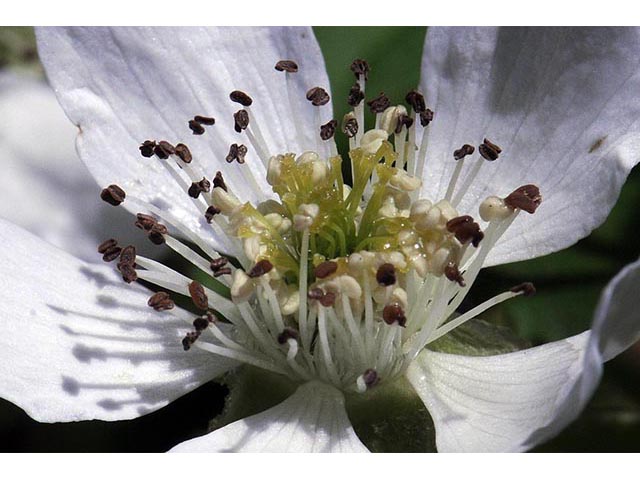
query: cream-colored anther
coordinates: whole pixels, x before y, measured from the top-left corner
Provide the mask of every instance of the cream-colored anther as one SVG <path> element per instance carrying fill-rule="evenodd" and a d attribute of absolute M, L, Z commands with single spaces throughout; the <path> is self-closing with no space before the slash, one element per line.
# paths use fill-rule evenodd
<path fill-rule="evenodd" d="M 284 157 L 281 155 L 276 155 L 278 156 L 273 156 L 269 159 L 267 169 L 267 182 L 273 186 L 278 184 L 280 178 L 282 165 L 282 161 Z"/>
<path fill-rule="evenodd" d="M 301 165 L 309 163 L 320 160 L 320 159 L 319 155 L 315 152 L 311 151 L 307 151 L 298 156 L 296 160 L 297 164 Z"/>
<path fill-rule="evenodd" d="M 368 131 L 364 133 L 360 142 L 360 146 L 366 153 L 371 154 L 375 154 L 379 149 L 382 145 L 383 142 L 387 140 L 388 136 L 386 130 L 378 129 L 374 129 Z"/>
<path fill-rule="evenodd" d="M 356 275 L 362 272 L 365 268 L 365 260 L 360 253 L 352 253 L 348 258 L 348 267 L 350 272 Z"/>
<path fill-rule="evenodd" d="M 283 315 L 290 315 L 298 311 L 299 307 L 299 291 L 295 288 L 291 286 L 280 289 L 278 296 L 279 303 L 281 311 Z"/>
<path fill-rule="evenodd" d="M 275 229 L 278 230 L 278 229 L 281 225 L 285 217 L 279 214 L 275 213 L 269 213 L 264 216 L 265 220 Z"/>
<path fill-rule="evenodd" d="M 416 254 L 409 257 L 409 262 L 412 268 L 414 268 L 416 272 L 421 278 L 425 278 L 428 272 L 428 263 L 426 259 L 422 254 Z"/>
<path fill-rule="evenodd" d="M 437 250 L 430 260 L 430 272 L 437 276 L 441 276 L 444 272 L 445 267 L 446 267 L 450 260 L 450 255 L 451 253 L 449 249 L 444 247 Z"/>
<path fill-rule="evenodd" d="M 340 288 L 341 293 L 345 294 L 349 298 L 355 299 L 356 298 L 360 298 L 362 294 L 362 289 L 359 283 L 356 279 L 349 275 L 341 275 L 335 279 Z"/>
<path fill-rule="evenodd" d="M 243 270 L 237 269 L 234 274 L 233 282 L 231 286 L 230 291 L 232 298 L 236 302 L 241 302 L 246 300 L 250 297 L 254 290 L 254 283 Z"/>
<path fill-rule="evenodd" d="M 458 217 L 459 215 L 456 209 L 446 200 L 442 200 L 434 205 L 439 208 L 441 212 L 443 222 L 445 223 L 454 218 Z"/>
<path fill-rule="evenodd" d="M 424 232 L 428 230 L 440 228 L 442 227 L 442 213 L 440 209 L 436 206 L 432 206 L 427 212 L 427 213 L 417 217 L 415 221 L 415 226 L 416 230 L 420 232 Z"/>
<path fill-rule="evenodd" d="M 485 221 L 504 220 L 514 212 L 505 204 L 504 200 L 496 196 L 488 196 L 481 204 L 479 208 L 480 217 Z"/>
<path fill-rule="evenodd" d="M 407 115 L 407 111 L 405 107 L 401 105 L 387 107 L 380 117 L 380 128 L 386 131 L 390 135 L 394 132 L 397 126 L 399 117 L 403 115 L 405 116 Z"/>
<path fill-rule="evenodd" d="M 426 215 L 432 206 L 432 202 L 426 199 L 420 199 L 415 202 L 411 205 L 410 212 L 410 219 L 415 222 L 421 217 Z"/>
<path fill-rule="evenodd" d="M 403 191 L 408 192 L 416 190 L 423 182 L 417 177 L 409 175 L 405 170 L 397 169 L 396 173 L 390 178 L 389 183 L 393 186 Z"/>
<path fill-rule="evenodd" d="M 385 252 L 381 254 L 378 259 L 379 266 L 385 263 L 391 263 L 396 269 L 403 270 L 406 268 L 406 261 L 404 256 L 401 252 L 395 251 L 390 252 Z"/>
<path fill-rule="evenodd" d="M 212 202 L 224 215 L 229 216 L 233 214 L 236 209 L 242 205 L 241 202 L 222 188 L 220 187 L 214 187 L 212 194 Z"/>
<path fill-rule="evenodd" d="M 396 287 L 393 291 L 390 297 L 391 302 L 400 304 L 405 311 L 407 308 L 408 302 L 408 298 L 407 293 L 404 289 L 400 287 Z"/>
<path fill-rule="evenodd" d="M 298 209 L 298 213 L 294 215 L 293 219 L 293 223 L 295 230 L 300 231 L 304 230 L 310 227 L 319 213 L 319 206 L 316 204 L 301 204 Z"/>
<path fill-rule="evenodd" d="M 245 238 L 243 241 L 243 249 L 247 258 L 254 262 L 267 253 L 268 247 L 262 241 L 259 235 L 255 235 Z"/>
<path fill-rule="evenodd" d="M 378 211 L 378 215 L 381 217 L 391 218 L 395 218 L 398 214 L 398 210 L 396 207 L 393 197 L 389 196 L 384 199 L 382 207 Z"/>
<path fill-rule="evenodd" d="M 397 237 L 398 243 L 402 246 L 414 248 L 418 240 L 418 236 L 416 234 L 413 230 L 407 230 L 402 230 L 398 232 Z"/>

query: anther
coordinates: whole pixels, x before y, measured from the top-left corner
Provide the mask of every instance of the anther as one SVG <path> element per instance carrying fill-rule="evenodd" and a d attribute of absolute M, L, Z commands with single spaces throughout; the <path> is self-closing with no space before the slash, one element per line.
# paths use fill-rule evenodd
<path fill-rule="evenodd" d="M 426 106 L 424 96 L 416 90 L 411 90 L 413 91 L 408 92 L 405 98 L 406 102 L 411 106 L 416 113 L 420 114 L 426 110 Z"/>
<path fill-rule="evenodd" d="M 313 300 L 319 300 L 323 298 L 325 294 L 323 290 L 319 288 L 313 288 L 308 291 L 307 295 L 308 299 Z"/>
<path fill-rule="evenodd" d="M 137 274 L 134 267 L 131 265 L 118 263 L 117 266 L 118 269 L 122 275 L 123 280 L 127 283 L 131 283 L 138 279 Z"/>
<path fill-rule="evenodd" d="M 200 333 L 206 329 L 212 321 L 213 317 L 205 316 L 203 317 L 198 317 L 193 321 L 193 325 L 196 331 Z"/>
<path fill-rule="evenodd" d="M 184 144 L 180 143 L 175 146 L 175 154 L 185 163 L 191 163 L 192 159 L 192 155 L 189 148 Z"/>
<path fill-rule="evenodd" d="M 383 263 L 378 269 L 376 273 L 376 280 L 380 285 L 384 286 L 388 286 L 392 285 L 396 283 L 396 270 L 394 265 L 390 263 Z"/>
<path fill-rule="evenodd" d="M 329 94 L 323 88 L 319 87 L 312 87 L 306 94 L 306 98 L 315 106 L 321 106 L 326 104 L 329 102 L 330 98 Z"/>
<path fill-rule="evenodd" d="M 125 200 L 126 196 L 125 191 L 117 185 L 112 184 L 102 190 L 100 194 L 101 199 L 107 203 L 111 205 L 116 206 L 120 205 Z"/>
<path fill-rule="evenodd" d="M 378 96 L 371 100 L 366 103 L 370 108 L 371 112 L 375 114 L 384 112 L 390 105 L 390 101 L 388 97 L 382 91 Z"/>
<path fill-rule="evenodd" d="M 209 192 L 211 185 L 207 179 L 203 177 L 199 182 L 193 182 L 188 190 L 188 194 L 193 198 L 198 198 L 201 192 Z"/>
<path fill-rule="evenodd" d="M 529 184 L 522 186 L 517 189 L 504 199 L 506 205 L 513 210 L 518 209 L 523 210 L 531 214 L 533 214 L 542 202 L 542 198 L 539 189 L 536 185 Z"/>
<path fill-rule="evenodd" d="M 154 150 L 156 146 L 156 142 L 151 140 L 145 140 L 139 148 L 140 151 L 142 156 L 149 158 L 153 156 L 154 154 Z"/>
<path fill-rule="evenodd" d="M 117 245 L 118 241 L 112 238 L 101 243 L 98 247 L 98 253 L 102 254 L 103 261 L 110 262 L 116 259 L 120 255 L 122 248 Z"/>
<path fill-rule="evenodd" d="M 502 150 L 500 147 L 485 138 L 482 143 L 478 148 L 480 155 L 484 158 L 489 161 L 493 161 L 497 159 Z"/>
<path fill-rule="evenodd" d="M 228 259 L 224 257 L 220 257 L 215 259 L 210 262 L 210 267 L 214 274 L 214 277 L 219 277 L 219 276 L 232 273 L 231 268 L 227 267 Z"/>
<path fill-rule="evenodd" d="M 238 90 L 234 90 L 236 91 L 231 92 L 229 96 L 232 101 L 241 105 L 245 107 L 250 107 L 253 102 L 252 98 L 244 92 Z"/>
<path fill-rule="evenodd" d="M 337 125 L 337 121 L 333 119 L 328 122 L 320 127 L 320 135 L 321 139 L 325 141 L 330 139 L 334 136 Z"/>
<path fill-rule="evenodd" d="M 468 144 L 464 144 L 461 148 L 456 150 L 453 152 L 453 156 L 455 160 L 460 160 L 469 155 L 473 154 L 475 150 L 476 149 L 472 146 Z"/>
<path fill-rule="evenodd" d="M 184 351 L 188 351 L 195 342 L 199 337 L 200 336 L 200 332 L 195 331 L 197 332 L 190 332 L 183 338 L 182 343 Z"/>
<path fill-rule="evenodd" d="M 528 296 L 526 297 L 533 296 L 536 292 L 536 290 L 533 284 L 534 283 L 527 282 L 517 285 L 510 289 L 511 292 L 518 293 L 522 293 L 523 296 Z"/>
<path fill-rule="evenodd" d="M 326 261 L 321 263 L 315 267 L 314 272 L 315 277 L 321 279 L 325 278 L 334 273 L 335 273 L 338 267 L 337 263 L 332 261 Z"/>
<path fill-rule="evenodd" d="M 136 249 L 134 245 L 130 245 L 123 248 L 120 255 L 120 259 L 119 264 L 123 264 L 134 266 L 136 257 Z"/>
<path fill-rule="evenodd" d="M 479 224 L 476 223 L 471 216 L 466 215 L 464 216 L 456 217 L 448 221 L 446 225 L 447 230 L 455 235 L 456 239 L 462 244 L 464 244 L 471 241 L 473 246 L 476 248 L 484 237 L 484 233 L 480 229 Z"/>
<path fill-rule="evenodd" d="M 419 113 L 420 121 L 421 126 L 425 127 L 429 125 L 433 120 L 434 116 L 434 112 L 430 109 L 426 109 L 425 111 Z"/>
<path fill-rule="evenodd" d="M 194 120 L 189 120 L 188 125 L 194 135 L 200 135 L 204 134 L 205 130 L 203 126 L 198 122 Z"/>
<path fill-rule="evenodd" d="M 351 88 L 347 98 L 347 102 L 350 106 L 355 107 L 357 106 L 364 100 L 365 96 L 361 89 L 360 84 L 356 82 Z"/>
<path fill-rule="evenodd" d="M 368 80 L 368 74 L 370 70 L 369 64 L 366 60 L 360 59 L 355 59 L 351 64 L 350 69 L 354 74 L 357 80 L 363 75 L 365 81 Z"/>
<path fill-rule="evenodd" d="M 371 388 L 376 385 L 379 381 L 380 380 L 376 371 L 377 370 L 371 369 L 366 369 L 362 376 L 365 384 L 367 388 Z"/>
<path fill-rule="evenodd" d="M 222 173 L 219 171 L 217 171 L 215 176 L 213 180 L 213 187 L 216 188 L 222 188 L 225 192 L 228 191 L 227 187 L 224 181 Z"/>
<path fill-rule="evenodd" d="M 353 113 L 348 113 L 343 117 L 342 128 L 342 132 L 349 138 L 353 138 L 357 133 L 359 129 L 358 123 Z"/>
<path fill-rule="evenodd" d="M 204 290 L 204 288 L 199 282 L 193 281 L 189 284 L 188 288 L 190 296 L 195 306 L 201 310 L 207 310 L 208 306 L 208 298 Z"/>
<path fill-rule="evenodd" d="M 298 340 L 299 335 L 298 331 L 294 329 L 289 327 L 285 327 L 283 331 L 278 335 L 277 339 L 278 343 L 282 345 L 286 343 L 290 339 Z"/>
<path fill-rule="evenodd" d="M 141 213 L 136 214 L 136 220 L 135 225 L 136 227 L 148 232 L 158 222 L 155 218 L 149 215 Z"/>
<path fill-rule="evenodd" d="M 204 215 L 207 222 L 207 223 L 211 224 L 214 216 L 220 213 L 221 211 L 220 209 L 212 205 L 207 208 L 207 209 Z M 215 182 L 214 180 L 214 184 L 215 186 Z"/>
<path fill-rule="evenodd" d="M 159 223 L 153 225 L 148 234 L 148 238 L 153 244 L 158 245 L 163 245 L 166 241 L 164 235 L 168 232 L 167 227 Z"/>
<path fill-rule="evenodd" d="M 266 274 L 270 272 L 273 268 L 273 264 L 268 260 L 264 259 L 257 262 L 251 269 L 247 274 L 249 278 L 256 278 Z"/>
<path fill-rule="evenodd" d="M 453 282 L 457 282 L 460 287 L 465 287 L 465 282 L 463 277 L 458 267 L 455 263 L 451 262 L 444 268 L 444 273 L 447 279 Z"/>
<path fill-rule="evenodd" d="M 242 109 L 233 114 L 234 120 L 234 128 L 236 132 L 240 133 L 248 127 L 249 123 L 249 116 L 246 110 Z"/>
<path fill-rule="evenodd" d="M 397 324 L 403 328 L 406 324 L 406 317 L 402 308 L 398 303 L 393 303 L 385 306 L 383 310 L 382 315 L 384 322 L 389 325 Z"/>
<path fill-rule="evenodd" d="M 215 124 L 215 118 L 206 116 L 198 115 L 197 115 L 192 119 L 196 122 L 203 125 L 211 126 Z"/>
<path fill-rule="evenodd" d="M 276 63 L 275 68 L 277 71 L 291 73 L 295 73 L 298 71 L 298 67 L 297 63 L 291 60 L 281 60 Z"/>
<path fill-rule="evenodd" d="M 235 159 L 239 164 L 245 164 L 245 157 L 247 153 L 247 147 L 242 144 L 239 145 L 234 143 L 230 147 L 229 152 L 225 159 L 228 163 L 232 163 Z"/>
<path fill-rule="evenodd" d="M 326 292 L 319 300 L 320 304 L 325 307 L 331 307 L 335 304 L 336 298 L 336 294 L 333 292 Z"/>
<path fill-rule="evenodd" d="M 171 155 L 175 154 L 175 147 L 168 142 L 163 140 L 163 141 L 158 142 L 154 149 L 154 152 L 157 157 L 161 159 L 167 159 Z"/>
<path fill-rule="evenodd" d="M 403 127 L 406 127 L 407 131 L 413 124 L 413 119 L 407 115 L 402 114 L 398 116 L 397 120 L 397 124 L 395 129 L 395 133 L 400 134 L 402 130 Z"/>
<path fill-rule="evenodd" d="M 148 306 L 152 308 L 157 311 L 163 311 L 172 309 L 176 306 L 174 302 L 170 297 L 169 293 L 163 291 L 159 291 L 150 297 L 147 302 Z"/>

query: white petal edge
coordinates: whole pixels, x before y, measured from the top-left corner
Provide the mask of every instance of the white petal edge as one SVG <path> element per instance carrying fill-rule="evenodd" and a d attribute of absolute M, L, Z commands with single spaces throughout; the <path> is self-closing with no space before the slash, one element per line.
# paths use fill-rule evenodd
<path fill-rule="evenodd" d="M 186 313 L 177 309 L 159 314 L 146 305 L 150 292 L 138 285 L 126 285 L 112 267 L 85 263 L 44 242 L 11 223 L 0 219 L 0 242 L 3 246 L 0 256 L 0 303 L 3 308 L 0 329 L 0 396 L 20 406 L 34 419 L 43 422 L 73 421 L 93 419 L 118 420 L 134 418 L 158 409 L 191 390 L 233 368 L 235 364 L 214 355 L 196 350 L 184 352 L 180 341 L 190 327 Z"/>
<path fill-rule="evenodd" d="M 145 159 L 139 155 L 138 145 L 148 139 L 187 143 L 193 153 L 194 161 L 210 179 L 218 169 L 223 171 L 227 184 L 242 201 L 260 201 L 272 195 L 265 179 L 265 171 L 246 135 L 234 133 L 232 113 L 243 107 L 229 100 L 230 92 L 237 89 L 247 92 L 254 100 L 251 109 L 272 154 L 315 149 L 318 129 L 315 119 L 315 109 L 303 98 L 307 90 L 315 85 L 330 89 L 321 52 L 310 28 L 145 28 L 45 28 L 37 30 L 39 52 L 49 78 L 67 115 L 81 130 L 76 144 L 80 155 L 101 186 L 116 183 L 145 201 L 168 210 L 194 232 L 224 251 L 233 252 L 234 246 L 222 235 L 216 235 L 184 191 L 180 189 L 156 159 Z M 283 58 L 298 61 L 301 70 L 292 77 L 298 123 L 291 118 L 284 74 L 274 70 L 275 63 Z M 202 136 L 193 136 L 186 123 L 195 115 L 214 116 L 218 121 Z M 224 159 L 232 143 L 245 143 L 249 148 L 246 165 L 227 164 Z M 332 115 L 330 104 L 322 108 L 322 120 L 327 121 Z M 296 138 L 296 126 L 306 133 L 303 139 Z"/>
<path fill-rule="evenodd" d="M 173 448 L 171 452 L 189 453 L 204 452 L 241 452 L 302 453 L 323 452 L 360 453 L 368 451 L 355 434 L 347 416 L 342 393 L 327 384 L 314 381 L 300 386 L 293 395 L 281 403 L 263 412 L 232 423 L 208 434 L 182 443 Z"/>
<path fill-rule="evenodd" d="M 461 213 L 477 216 L 478 202 L 490 195 L 506 196 L 521 185 L 532 183 L 540 187 L 544 202 L 533 216 L 523 212 L 488 257 L 487 264 L 493 265 L 536 257 L 565 248 L 587 235 L 605 219 L 615 202 L 628 173 L 640 158 L 640 65 L 636 54 L 640 47 L 640 30 L 630 28 L 430 28 L 426 36 L 420 84 L 435 115 L 434 121 L 428 128 L 429 146 L 423 193 L 432 198 L 442 198 L 455 164 L 451 152 L 465 143 L 479 145 L 485 136 L 503 148 L 498 161 L 484 164 L 478 177 L 460 204 Z M 465 168 L 471 168 L 475 158 Z"/>
<path fill-rule="evenodd" d="M 425 349 L 407 371 L 407 376 L 433 417 L 436 428 L 436 440 L 439 451 L 524 451 L 554 436 L 579 415 L 598 385 L 602 371 L 602 363 L 616 356 L 640 339 L 640 318 L 638 311 L 640 292 L 640 260 L 627 266 L 612 279 L 602 293 L 594 318 L 592 329 L 581 334 L 534 348 L 502 355 L 483 357 L 471 357 L 433 352 Z"/>

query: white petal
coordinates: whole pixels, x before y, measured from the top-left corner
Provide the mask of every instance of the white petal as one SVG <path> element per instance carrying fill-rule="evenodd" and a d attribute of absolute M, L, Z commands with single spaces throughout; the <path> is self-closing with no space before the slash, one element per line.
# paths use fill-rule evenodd
<path fill-rule="evenodd" d="M 544 202 L 534 215 L 522 214 L 488 258 L 488 264 L 505 263 L 539 256 L 567 247 L 586 235 L 605 219 L 616 200 L 628 173 L 640 157 L 640 65 L 636 59 L 640 46 L 640 35 L 637 29 L 431 28 L 427 33 L 423 61 L 421 85 L 435 114 L 434 122 L 429 127 L 428 165 L 423 189 L 429 197 L 440 198 L 444 195 L 454 164 L 452 152 L 466 142 L 477 146 L 485 136 L 503 148 L 503 152 L 497 161 L 483 165 L 478 178 L 461 203 L 461 212 L 476 216 L 479 201 L 490 195 L 505 196 L 521 185 L 532 183 L 540 187 Z"/>
<path fill-rule="evenodd" d="M 84 260 L 98 262 L 100 258 L 96 251 L 96 245 L 116 232 L 120 233 L 118 239 L 125 243 L 135 235 L 132 218 L 127 212 L 112 208 L 100 200 L 98 185 L 78 158 L 74 146 L 74 141 L 76 130 L 65 116 L 52 91 L 44 82 L 32 76 L 3 72 L 0 76 L 0 117 L 2 121 L 0 132 L 0 160 L 2 167 L 0 178 L 0 190 L 2 194 L 0 205 L 0 216 L 36 234 L 42 238 Z"/>
<path fill-rule="evenodd" d="M 529 438 L 532 433 L 554 421 L 559 411 L 570 401 L 576 409 L 574 415 L 578 414 L 597 383 L 600 373 L 600 362 L 582 378 L 585 347 L 589 338 L 589 332 L 580 335 L 534 348 L 503 355 L 483 357 L 470 357 L 424 350 L 411 365 L 407 373 L 408 378 L 427 407 L 434 421 L 438 452 L 488 452 L 521 451 L 530 447 Z M 584 393 L 576 393 L 584 386 Z"/>
<path fill-rule="evenodd" d="M 608 285 L 602 295 L 595 314 L 592 328 L 593 336 L 592 340 L 602 354 L 603 360 L 607 361 L 613 358 L 640 339 L 640 311 L 638 307 L 640 296 L 640 259 L 624 268 Z"/>
<path fill-rule="evenodd" d="M 158 313 L 145 305 L 150 292 L 139 286 L 127 286 L 111 267 L 87 264 L 45 243 L 10 223 L 0 220 L 0 243 L 3 247 L 0 254 L 0 304 L 3 310 L 0 326 L 0 396 L 18 405 L 37 421 L 49 422 L 93 419 L 116 420 L 133 418 L 155 410 L 233 367 L 230 362 L 196 349 L 186 352 L 182 350 L 181 339 L 190 328 L 186 321 L 177 319 L 175 311 Z"/>
<path fill-rule="evenodd" d="M 237 421 L 204 436 L 184 442 L 173 448 L 171 452 L 294 452 L 301 453 L 308 452 L 367 452 L 366 448 L 357 437 L 347 417 L 342 393 L 329 385 L 317 382 L 311 382 L 300 386 L 293 395 L 283 402 L 259 414 Z"/>
<path fill-rule="evenodd" d="M 229 100 L 230 92 L 237 89 L 245 91 L 255 100 L 251 107 L 271 153 L 300 152 L 315 147 L 318 128 L 314 120 L 315 109 L 303 98 L 308 88 L 319 85 L 328 89 L 328 82 L 320 50 L 310 28 L 77 28 L 47 29 L 37 31 L 40 54 L 50 79 L 67 114 L 79 128 L 78 152 L 101 185 L 116 183 L 145 200 L 169 209 L 192 229 L 214 244 L 232 247 L 215 236 L 187 195 L 172 180 L 156 159 L 146 159 L 140 156 L 138 146 L 147 139 L 187 143 L 194 156 L 194 165 L 200 165 L 208 178 L 221 169 L 228 184 L 243 202 L 261 200 L 272 194 L 265 180 L 265 171 L 246 135 L 234 133 L 232 113 L 243 107 Z M 303 139 L 297 138 L 289 106 L 284 74 L 273 69 L 280 59 L 292 59 L 299 63 L 300 71 L 294 75 L 296 109 L 300 127 L 306 134 Z M 231 143 L 244 143 L 250 149 L 246 165 L 227 164 L 224 159 Z M 195 115 L 213 116 L 218 121 L 202 136 L 193 136 L 186 123 Z M 325 122 L 331 117 L 331 108 L 329 104 L 322 109 Z M 259 188 L 252 187 L 251 176 L 255 176 Z"/>

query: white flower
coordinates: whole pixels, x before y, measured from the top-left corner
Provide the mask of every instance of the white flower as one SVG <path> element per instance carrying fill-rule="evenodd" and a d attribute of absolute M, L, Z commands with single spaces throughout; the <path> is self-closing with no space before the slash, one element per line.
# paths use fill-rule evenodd
<path fill-rule="evenodd" d="M 327 77 L 320 52 L 310 29 L 42 29 L 38 31 L 40 54 L 66 113 L 79 128 L 78 152 L 103 187 L 102 198 L 142 214 L 137 223 L 156 243 L 165 243 L 234 294 L 231 299 L 133 251 L 107 242 L 101 250 L 109 257 L 120 253 L 118 268 L 125 280 L 144 279 L 166 290 L 191 297 L 201 318 L 174 306 L 170 294 L 154 295 L 147 308 L 148 291 L 136 284 L 124 285 L 113 268 L 86 264 L 3 222 L 2 302 L 11 319 L 3 325 L 0 393 L 40 421 L 131 418 L 156 409 L 201 384 L 245 363 L 290 379 L 298 388 L 284 403 L 175 447 L 179 451 L 366 451 L 350 425 L 344 395 L 363 395 L 407 378 L 434 418 L 438 451 L 510 451 L 526 449 L 556 433 L 579 413 L 598 382 L 602 364 L 638 338 L 634 309 L 640 262 L 627 267 L 605 291 L 591 331 L 558 342 L 503 355 L 474 358 L 430 351 L 428 345 L 457 325 L 501 301 L 529 291 L 528 285 L 501 294 L 461 316 L 452 317 L 481 267 L 543 255 L 572 244 L 602 222 L 613 205 L 640 146 L 637 93 L 640 75 L 632 55 L 640 42 L 638 30 L 430 29 L 426 40 L 422 74 L 427 106 L 416 93 L 409 97 L 410 115 L 377 98 L 377 128 L 365 129 L 357 86 L 352 92 L 353 113 L 342 121 L 350 140 L 354 184 L 344 187 L 333 140 Z M 353 62 L 360 90 L 365 90 L 366 64 Z M 242 267 L 219 258 L 218 251 L 233 255 Z M 476 145 L 485 159 L 473 157 L 467 143 Z M 180 236 L 200 247 L 202 255 L 181 242 Z"/>

